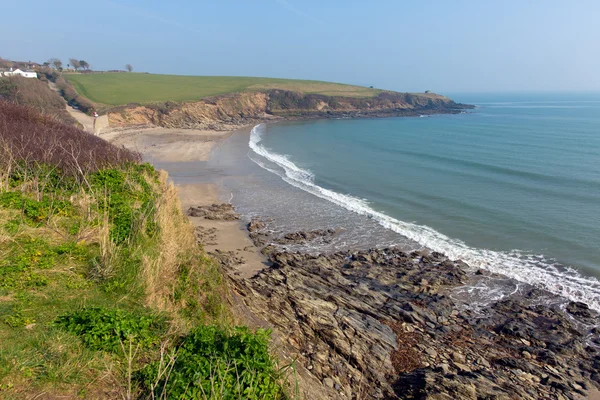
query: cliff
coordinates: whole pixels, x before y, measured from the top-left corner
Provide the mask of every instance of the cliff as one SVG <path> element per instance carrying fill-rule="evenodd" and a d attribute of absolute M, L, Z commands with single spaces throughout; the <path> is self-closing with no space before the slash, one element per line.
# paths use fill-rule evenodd
<path fill-rule="evenodd" d="M 473 106 L 457 103 L 446 97 L 431 93 L 417 94 L 390 92 L 383 92 L 373 97 L 359 97 L 329 96 L 318 94 L 311 94 L 275 89 L 273 90 L 236 93 L 208 98 L 193 102 L 185 102 L 181 103 L 171 102 L 143 105 L 131 105 L 112 109 L 107 112 L 111 126 L 147 124 L 171 128 L 227 130 L 259 121 L 278 119 L 307 118 L 371 117 L 400 116 L 408 116 L 443 113 L 458 113 Z"/>

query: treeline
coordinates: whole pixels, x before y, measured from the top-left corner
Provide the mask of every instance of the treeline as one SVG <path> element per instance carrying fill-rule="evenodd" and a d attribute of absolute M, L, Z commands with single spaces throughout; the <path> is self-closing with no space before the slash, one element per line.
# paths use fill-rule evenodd
<path fill-rule="evenodd" d="M 63 61 L 57 58 L 52 58 L 43 64 L 41 66 L 55 69 L 57 71 L 61 72 L 66 70 L 68 71 L 73 71 L 85 73 L 89 73 L 93 72 L 91 66 L 87 61 L 83 60 L 79 60 L 75 58 L 69 58 L 69 61 L 66 65 L 66 69 L 63 66 Z M 129 72 L 133 72 L 133 66 L 129 63 L 124 66 L 125 71 Z M 118 70 L 110 70 L 113 71 L 120 71 Z"/>
<path fill-rule="evenodd" d="M 87 61 L 83 60 L 78 60 L 74 58 L 69 58 L 69 63 L 66 64 L 68 70 L 72 69 L 76 71 L 82 70 L 85 71 L 91 71 L 91 65 Z M 64 70 L 62 60 L 55 58 L 51 58 L 51 59 L 43 63 L 42 66 L 49 67 L 61 72 Z"/>

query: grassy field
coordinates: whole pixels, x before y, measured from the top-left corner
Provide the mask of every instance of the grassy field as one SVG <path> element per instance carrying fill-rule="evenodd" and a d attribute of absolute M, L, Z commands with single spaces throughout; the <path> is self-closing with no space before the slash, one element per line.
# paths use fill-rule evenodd
<path fill-rule="evenodd" d="M 97 74 L 67 74 L 63 75 L 75 88 L 82 95 L 97 103 L 109 105 L 119 105 L 131 103 L 141 103 L 175 101 L 192 101 L 211 96 L 235 92 L 268 89 L 279 89 L 297 91 L 305 93 L 315 93 L 332 96 L 337 95 L 355 97 L 371 97 L 381 92 L 380 90 L 357 86 L 317 81 L 245 77 L 207 76 L 190 76 L 123 73 L 99 73 Z"/>

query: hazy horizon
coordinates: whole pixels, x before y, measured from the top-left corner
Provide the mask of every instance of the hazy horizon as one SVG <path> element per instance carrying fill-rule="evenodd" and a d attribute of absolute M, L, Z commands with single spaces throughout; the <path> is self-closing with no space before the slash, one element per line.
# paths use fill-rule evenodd
<path fill-rule="evenodd" d="M 135 0 L 82 3 L 71 0 L 55 3 L 32 0 L 26 9 L 13 2 L 3 6 L 9 17 L 0 27 L 0 57 L 17 60 L 42 62 L 54 57 L 61 58 L 66 66 L 69 57 L 84 59 L 96 69 L 123 69 L 128 62 L 138 71 L 166 74 L 199 75 L 254 76 L 331 81 L 403 91 L 431 90 L 438 93 L 525 92 L 600 92 L 600 44 L 597 40 L 600 35 L 600 3 L 588 0 L 578 2 L 533 0 L 524 4 L 513 0 L 494 4 L 469 0 L 453 2 L 379 1 L 375 5 L 356 1 L 333 1 L 323 4 L 316 1 L 274 0 L 253 2 L 229 1 L 218 4 L 182 1 L 175 7 L 166 3 Z"/>

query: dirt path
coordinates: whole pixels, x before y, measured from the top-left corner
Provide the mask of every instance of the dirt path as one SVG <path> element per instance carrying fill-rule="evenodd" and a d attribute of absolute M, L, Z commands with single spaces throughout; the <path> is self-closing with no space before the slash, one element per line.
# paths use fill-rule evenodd
<path fill-rule="evenodd" d="M 89 133 L 94 134 L 94 118 L 87 115 L 79 110 L 77 110 L 65 103 L 65 107 L 68 113 L 78 121 L 82 125 L 84 130 Z M 48 82 L 50 88 L 60 94 L 59 90 L 53 82 Z"/>

